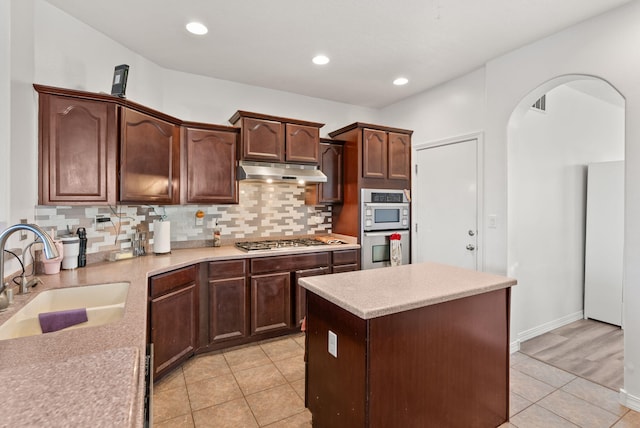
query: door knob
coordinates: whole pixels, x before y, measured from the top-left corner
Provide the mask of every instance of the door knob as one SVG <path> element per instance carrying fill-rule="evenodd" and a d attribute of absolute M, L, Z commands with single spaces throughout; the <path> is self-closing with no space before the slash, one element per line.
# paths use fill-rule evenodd
<path fill-rule="evenodd" d="M 475 250 L 475 246 L 471 244 L 468 244 L 466 247 L 467 250 L 471 251 Z"/>
<path fill-rule="evenodd" d="M 476 232 L 473 230 L 469 230 L 468 233 L 469 236 L 475 236 Z"/>

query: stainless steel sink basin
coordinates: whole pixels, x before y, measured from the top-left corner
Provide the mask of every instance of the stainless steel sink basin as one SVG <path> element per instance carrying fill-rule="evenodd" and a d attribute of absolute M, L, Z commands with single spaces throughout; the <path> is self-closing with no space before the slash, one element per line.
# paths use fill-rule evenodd
<path fill-rule="evenodd" d="M 69 327 L 64 330 L 84 328 L 106 324 L 122 319 L 129 286 L 129 282 L 118 282 L 47 290 L 40 293 L 4 323 L 0 327 L 0 340 L 43 334 L 39 324 L 38 314 L 73 309 L 86 308 L 88 321 Z"/>

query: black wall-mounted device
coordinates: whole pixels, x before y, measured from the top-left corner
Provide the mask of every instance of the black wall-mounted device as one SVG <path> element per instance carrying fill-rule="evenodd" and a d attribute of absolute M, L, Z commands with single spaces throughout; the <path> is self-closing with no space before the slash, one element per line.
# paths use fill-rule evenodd
<path fill-rule="evenodd" d="M 126 88 L 129 66 L 125 64 L 123 64 L 115 67 L 112 86 L 111 95 L 121 97 L 125 97 Z"/>

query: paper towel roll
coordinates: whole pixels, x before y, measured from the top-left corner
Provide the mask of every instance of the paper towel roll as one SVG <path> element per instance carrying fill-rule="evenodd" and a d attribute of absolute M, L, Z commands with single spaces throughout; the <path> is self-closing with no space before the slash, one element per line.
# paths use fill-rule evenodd
<path fill-rule="evenodd" d="M 154 227 L 154 253 L 159 254 L 163 254 L 171 252 L 170 241 L 170 221 L 154 221 L 153 225 Z"/>

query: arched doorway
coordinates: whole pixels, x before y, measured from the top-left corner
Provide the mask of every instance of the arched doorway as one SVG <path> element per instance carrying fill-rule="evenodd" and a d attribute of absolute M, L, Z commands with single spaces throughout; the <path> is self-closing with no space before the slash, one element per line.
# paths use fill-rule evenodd
<path fill-rule="evenodd" d="M 517 339 L 520 343 L 583 318 L 584 302 L 587 180 L 587 164 L 624 160 L 624 99 L 608 82 L 592 76 L 570 75 L 553 79 L 528 93 L 512 113 L 508 128 L 508 274 L 518 278 L 519 284 L 513 291 L 512 329 L 521 333 Z M 531 108 L 542 96 L 546 97 L 545 112 Z"/>

